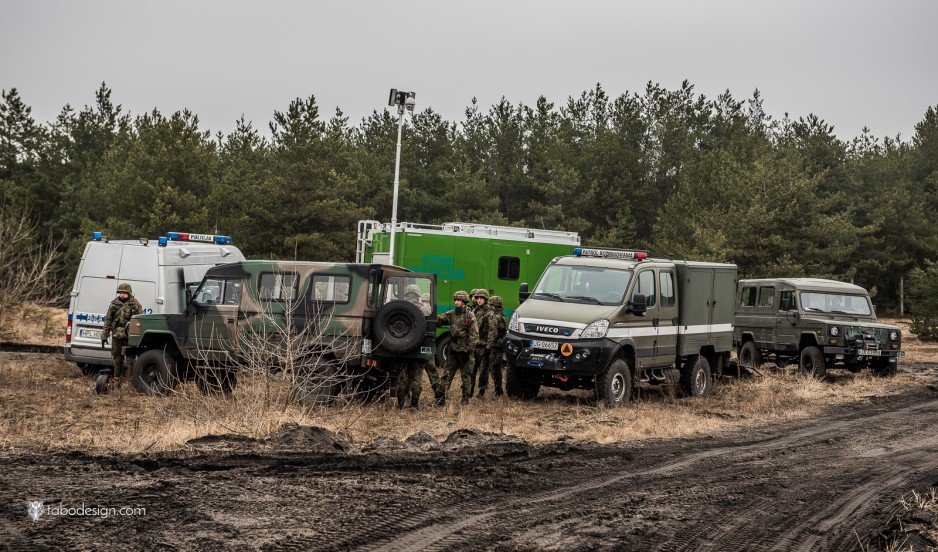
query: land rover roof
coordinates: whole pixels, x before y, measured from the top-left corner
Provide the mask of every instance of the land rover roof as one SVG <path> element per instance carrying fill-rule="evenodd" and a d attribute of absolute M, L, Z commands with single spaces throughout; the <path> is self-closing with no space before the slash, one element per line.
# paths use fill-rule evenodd
<path fill-rule="evenodd" d="M 714 263 L 695 261 L 661 259 L 649 258 L 642 260 L 588 256 L 569 255 L 558 257 L 554 260 L 554 264 L 562 265 L 600 267 L 606 268 L 629 269 L 633 269 L 639 266 L 668 265 L 672 265 L 677 262 L 683 265 L 692 266 L 712 266 L 719 263 Z"/>
<path fill-rule="evenodd" d="M 834 280 L 814 278 L 778 278 L 776 279 L 751 279 L 738 281 L 740 286 L 749 285 L 771 285 L 779 283 L 786 284 L 801 290 L 848 293 L 857 293 L 865 295 L 868 293 L 863 287 L 852 284 Z"/>
<path fill-rule="evenodd" d="M 279 270 L 318 269 L 327 270 L 342 266 L 351 272 L 355 272 L 367 276 L 371 269 L 380 268 L 386 273 L 411 273 L 409 269 L 392 265 L 348 263 L 297 261 L 256 260 L 246 260 L 218 265 L 209 269 L 206 273 L 206 277 L 229 278 L 242 277 L 250 273 L 275 268 Z"/>

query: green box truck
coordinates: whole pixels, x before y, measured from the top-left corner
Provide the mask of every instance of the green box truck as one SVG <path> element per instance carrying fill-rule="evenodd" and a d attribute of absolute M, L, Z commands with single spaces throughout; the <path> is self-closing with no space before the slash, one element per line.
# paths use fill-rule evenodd
<path fill-rule="evenodd" d="M 518 295 L 521 282 L 537 281 L 546 266 L 556 257 L 569 254 L 580 245 L 580 236 L 574 232 L 498 226 L 458 222 L 433 225 L 399 222 L 396 226 L 394 264 L 418 272 L 435 274 L 437 278 L 437 312 L 444 312 L 452 308 L 450 299 L 456 290 L 487 289 L 491 295 L 503 296 L 505 315 L 510 317 L 519 304 Z M 358 222 L 356 257 L 357 263 L 388 263 L 389 257 L 391 224 L 370 220 Z M 438 344 L 443 349 L 446 331 L 440 329 Z"/>

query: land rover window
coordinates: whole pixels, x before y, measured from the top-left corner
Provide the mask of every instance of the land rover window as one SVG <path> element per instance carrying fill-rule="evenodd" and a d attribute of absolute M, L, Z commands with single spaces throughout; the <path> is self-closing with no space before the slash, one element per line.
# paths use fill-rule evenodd
<path fill-rule="evenodd" d="M 759 308 L 770 308 L 774 306 L 775 288 L 770 286 L 764 286 L 759 288 L 758 305 Z"/>
<path fill-rule="evenodd" d="M 547 267 L 531 295 L 537 299 L 551 301 L 563 301 L 610 305 L 621 304 L 631 278 L 631 271 L 601 267 L 552 264 Z"/>
<path fill-rule="evenodd" d="M 273 301 L 291 301 L 295 299 L 297 295 L 298 276 L 294 273 L 263 273 L 260 277 L 259 291 L 258 296 L 260 300 Z"/>
<path fill-rule="evenodd" d="M 502 280 L 518 280 L 520 275 L 520 258 L 516 257 L 501 256 L 498 261 L 498 278 Z"/>
<path fill-rule="evenodd" d="M 312 292 L 314 301 L 338 303 L 347 303 L 350 298 L 351 279 L 349 276 L 335 275 L 315 275 L 313 278 Z"/>
<path fill-rule="evenodd" d="M 224 299 L 224 305 L 239 305 L 241 296 L 242 284 L 241 280 L 226 280 L 225 284 Z"/>
<path fill-rule="evenodd" d="M 637 283 L 633 295 L 639 293 L 646 295 L 647 299 L 647 307 L 651 308 L 656 305 L 655 290 L 655 279 L 653 270 L 645 270 L 640 272 L 639 271 Z"/>
<path fill-rule="evenodd" d="M 673 307 L 675 303 L 675 299 L 673 281 L 673 273 L 669 271 L 663 271 L 659 273 L 659 278 L 661 301 L 661 307 L 666 308 Z"/>
<path fill-rule="evenodd" d="M 872 312 L 868 298 L 864 295 L 858 295 L 804 291 L 799 294 L 802 310 L 809 312 L 821 312 L 825 313 L 870 316 Z"/>
<path fill-rule="evenodd" d="M 743 288 L 742 293 L 741 306 L 746 307 L 756 307 L 757 287 L 748 286 Z"/>
<path fill-rule="evenodd" d="M 783 309 L 787 311 L 793 310 L 796 308 L 795 303 L 795 296 L 794 291 L 789 290 L 780 292 L 779 309 L 781 310 Z"/>
<path fill-rule="evenodd" d="M 193 302 L 203 305 L 215 305 L 220 303 L 222 298 L 225 280 L 220 279 L 205 279 L 195 294 Z"/>
<path fill-rule="evenodd" d="M 388 277 L 383 304 L 396 300 L 404 300 L 418 305 L 426 317 L 433 313 L 435 306 L 432 281 L 428 278 L 403 276 Z"/>

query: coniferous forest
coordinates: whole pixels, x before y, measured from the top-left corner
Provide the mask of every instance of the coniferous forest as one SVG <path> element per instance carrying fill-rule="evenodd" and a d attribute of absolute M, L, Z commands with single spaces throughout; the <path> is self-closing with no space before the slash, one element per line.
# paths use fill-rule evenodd
<path fill-rule="evenodd" d="M 650 82 L 644 90 L 612 95 L 599 86 L 564 100 L 543 98 L 528 106 L 505 98 L 493 106 L 469 105 L 462 120 L 448 121 L 428 107 L 405 119 L 399 220 L 426 223 L 463 221 L 578 231 L 587 245 L 650 249 L 654 255 L 738 263 L 741 277 L 816 276 L 852 281 L 869 289 L 881 311 L 898 309 L 901 280 L 906 288 L 906 301 L 925 300 L 938 272 L 931 264 L 938 256 L 938 105 L 925 108 L 912 137 L 876 137 L 867 131 L 846 141 L 819 115 L 769 117 L 758 90 L 744 100 L 727 93 L 707 98 L 687 82 L 673 91 Z M 35 121 L 28 102 L 14 88 L 3 91 L 0 112 L 0 217 L 28 213 L 36 227 L 33 241 L 62 240 L 66 254 L 60 276 L 65 290 L 93 229 L 115 238 L 155 237 L 171 230 L 229 234 L 249 258 L 297 258 L 305 260 L 352 260 L 358 219 L 390 220 L 397 112 L 377 111 L 360 121 L 351 121 L 341 111 L 321 113 L 314 96 L 288 101 L 265 122 L 238 120 L 231 134 L 213 133 L 191 111 L 128 113 L 103 83 L 92 106 L 64 106 L 55 121 Z"/>

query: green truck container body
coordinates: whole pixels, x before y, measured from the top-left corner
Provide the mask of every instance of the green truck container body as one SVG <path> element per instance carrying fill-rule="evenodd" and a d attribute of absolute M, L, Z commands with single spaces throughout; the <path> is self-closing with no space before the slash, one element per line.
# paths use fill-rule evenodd
<path fill-rule="evenodd" d="M 675 266 L 679 280 L 678 293 L 680 308 L 680 325 L 682 329 L 679 333 L 678 354 L 682 356 L 695 354 L 707 345 L 712 345 L 716 351 L 728 351 L 732 349 L 733 333 L 734 304 L 737 270 L 734 265 L 683 261 L 676 261 Z M 695 332 L 689 331 L 692 327 L 699 328 L 704 326 L 708 327 L 708 332 Z"/>
<path fill-rule="evenodd" d="M 518 296 L 520 283 L 535 283 L 549 262 L 557 256 L 568 255 L 581 243 L 577 233 L 463 223 L 447 223 L 439 226 L 399 223 L 395 237 L 394 264 L 419 272 L 436 274 L 437 278 L 437 312 L 444 312 L 452 308 L 451 297 L 455 291 L 482 288 L 503 298 L 505 315 L 509 317 L 519 305 Z M 360 221 L 358 229 L 357 263 L 388 262 L 387 255 L 390 249 L 390 225 L 374 221 Z"/>

